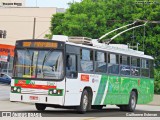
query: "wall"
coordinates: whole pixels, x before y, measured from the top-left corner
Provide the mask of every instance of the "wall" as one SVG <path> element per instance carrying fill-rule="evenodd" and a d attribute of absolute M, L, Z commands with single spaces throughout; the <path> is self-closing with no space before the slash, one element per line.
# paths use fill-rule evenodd
<path fill-rule="evenodd" d="M 0 30 L 6 30 L 7 32 L 6 38 L 0 38 L 0 44 L 2 44 L 15 45 L 15 41 L 17 40 L 26 39 L 32 39 L 33 33 L 33 28 L 34 18 L 36 18 L 36 31 L 35 38 L 38 39 L 43 39 L 45 35 L 45 34 L 49 33 L 50 21 L 53 14 L 56 14 L 57 10 L 56 8 L 37 8 L 39 7 L 33 8 L 26 8 L 28 7 L 22 8 L 14 8 L 10 7 L 12 8 L 0 8 Z"/>

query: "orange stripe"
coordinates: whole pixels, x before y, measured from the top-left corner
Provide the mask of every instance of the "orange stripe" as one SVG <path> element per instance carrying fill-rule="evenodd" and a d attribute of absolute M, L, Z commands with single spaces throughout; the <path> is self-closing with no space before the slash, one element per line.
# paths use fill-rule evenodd
<path fill-rule="evenodd" d="M 27 88 L 38 89 L 46 89 L 44 90 L 52 89 L 56 89 L 56 86 L 52 86 L 44 85 L 40 85 L 26 84 L 15 84 L 15 86 L 23 88 Z"/>

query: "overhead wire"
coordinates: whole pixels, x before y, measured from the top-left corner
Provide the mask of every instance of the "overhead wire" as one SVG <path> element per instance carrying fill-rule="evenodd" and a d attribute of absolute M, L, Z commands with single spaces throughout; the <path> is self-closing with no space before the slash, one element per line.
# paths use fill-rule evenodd
<path fill-rule="evenodd" d="M 42 36 L 42 35 L 48 31 L 49 31 L 49 28 L 43 32 L 42 33 L 38 35 L 39 36 L 35 38 L 37 39 Z"/>

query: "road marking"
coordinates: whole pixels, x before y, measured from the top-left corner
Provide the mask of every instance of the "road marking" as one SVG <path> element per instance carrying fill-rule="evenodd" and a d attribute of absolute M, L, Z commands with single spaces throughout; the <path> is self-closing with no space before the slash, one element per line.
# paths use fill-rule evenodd
<path fill-rule="evenodd" d="M 92 118 L 87 118 L 82 120 L 94 120 L 102 117 L 94 117 Z"/>

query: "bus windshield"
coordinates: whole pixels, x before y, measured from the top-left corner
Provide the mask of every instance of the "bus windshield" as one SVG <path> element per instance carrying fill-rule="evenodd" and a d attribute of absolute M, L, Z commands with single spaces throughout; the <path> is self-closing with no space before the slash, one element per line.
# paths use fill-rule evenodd
<path fill-rule="evenodd" d="M 14 69 L 14 77 L 23 78 L 33 78 L 54 79 L 62 79 L 64 74 L 63 56 L 63 55 L 62 51 L 58 50 L 41 50 L 23 49 L 19 49 L 21 50 L 16 50 L 15 60 Z"/>

